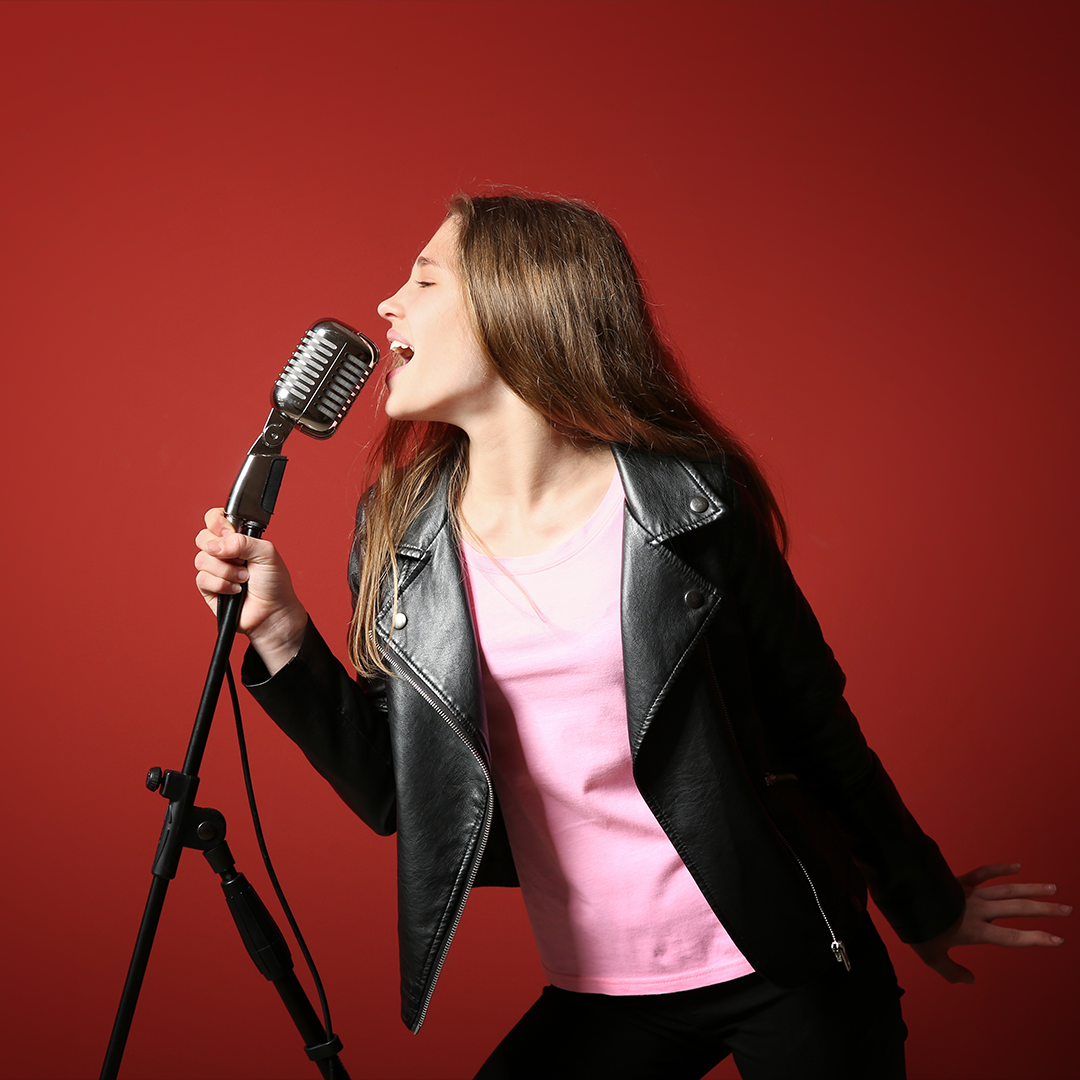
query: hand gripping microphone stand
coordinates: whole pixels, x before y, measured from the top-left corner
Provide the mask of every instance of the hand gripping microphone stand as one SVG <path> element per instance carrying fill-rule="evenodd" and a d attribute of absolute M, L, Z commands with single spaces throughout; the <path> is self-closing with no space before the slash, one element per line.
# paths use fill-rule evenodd
<path fill-rule="evenodd" d="M 272 981 L 304 1040 L 306 1052 L 326 1080 L 349 1080 L 338 1055 L 341 1041 L 320 1020 L 295 975 L 288 945 L 251 885 L 237 871 L 225 840 L 226 822 L 220 811 L 195 805 L 199 769 L 228 662 L 246 591 L 218 598 L 218 634 L 182 771 L 151 769 L 145 782 L 169 801 L 152 869 L 152 883 L 101 1074 L 101 1080 L 116 1080 L 169 882 L 175 876 L 184 847 L 200 849 L 220 879 L 234 920 L 251 957 L 262 974 Z M 270 522 L 287 459 L 279 451 L 294 425 L 315 438 L 329 438 L 345 415 L 378 360 L 378 349 L 366 337 L 335 321 L 322 320 L 309 329 L 276 384 L 273 395 L 274 406 L 263 431 L 250 450 L 230 494 L 226 512 L 234 526 L 247 536 L 259 537 Z"/>

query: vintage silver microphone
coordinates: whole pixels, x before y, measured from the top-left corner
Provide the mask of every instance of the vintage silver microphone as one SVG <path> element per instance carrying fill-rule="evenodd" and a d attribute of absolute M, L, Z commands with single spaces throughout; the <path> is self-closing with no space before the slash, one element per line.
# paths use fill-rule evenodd
<path fill-rule="evenodd" d="M 328 319 L 317 322 L 307 331 L 274 386 L 272 410 L 261 433 L 252 446 L 232 488 L 225 511 L 235 529 L 258 536 L 269 525 L 287 460 L 279 451 L 294 426 L 313 438 L 328 439 L 336 430 L 379 360 L 379 350 L 367 337 L 337 321 Z"/>

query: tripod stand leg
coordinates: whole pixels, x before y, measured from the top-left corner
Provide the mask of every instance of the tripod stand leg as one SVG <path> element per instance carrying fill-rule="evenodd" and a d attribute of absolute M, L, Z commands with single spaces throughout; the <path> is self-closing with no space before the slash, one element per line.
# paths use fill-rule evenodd
<path fill-rule="evenodd" d="M 100 1077 L 104 1080 L 116 1080 L 149 958 L 150 953 L 169 883 L 169 878 L 154 875 L 125 984 Z"/>

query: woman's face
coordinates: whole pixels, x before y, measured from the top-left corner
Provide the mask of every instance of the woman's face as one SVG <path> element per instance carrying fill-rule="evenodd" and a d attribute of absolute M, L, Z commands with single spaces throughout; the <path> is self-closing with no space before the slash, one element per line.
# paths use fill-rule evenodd
<path fill-rule="evenodd" d="M 391 323 L 387 336 L 392 349 L 386 382 L 388 393 L 385 402 L 385 412 L 392 419 L 445 422 L 467 429 L 508 390 L 484 358 L 478 341 L 470 323 L 455 266 L 455 221 L 446 221 L 418 256 L 409 279 L 395 295 L 379 304 L 378 313 Z"/>

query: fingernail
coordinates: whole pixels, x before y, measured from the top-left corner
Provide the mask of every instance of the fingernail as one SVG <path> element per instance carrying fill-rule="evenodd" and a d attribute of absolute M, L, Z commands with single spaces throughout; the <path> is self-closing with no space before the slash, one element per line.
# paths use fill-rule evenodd
<path fill-rule="evenodd" d="M 1066 914 L 1070 914 L 1073 909 L 1072 905 L 1067 905 L 1063 904 L 1060 905 L 1062 912 Z"/>
<path fill-rule="evenodd" d="M 220 554 L 222 547 L 222 545 L 220 540 L 215 539 L 207 542 L 206 549 L 209 552 L 213 554 Z"/>
<path fill-rule="evenodd" d="M 1060 944 L 1064 942 L 1063 938 L 1059 936 L 1051 936 L 1051 942 L 1056 945 Z"/>
<path fill-rule="evenodd" d="M 1044 887 L 1048 893 L 1052 893 L 1056 892 L 1056 884 L 1048 884 Z"/>
<path fill-rule="evenodd" d="M 246 568 L 241 568 L 238 572 L 237 576 L 239 581 L 243 582 L 248 580 L 249 576 L 249 572 Z"/>

